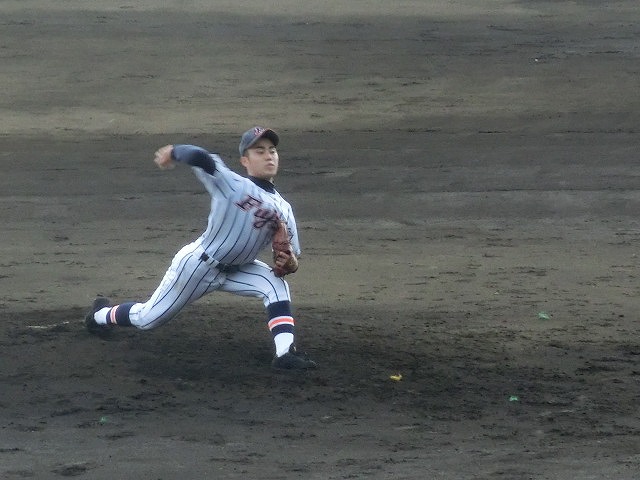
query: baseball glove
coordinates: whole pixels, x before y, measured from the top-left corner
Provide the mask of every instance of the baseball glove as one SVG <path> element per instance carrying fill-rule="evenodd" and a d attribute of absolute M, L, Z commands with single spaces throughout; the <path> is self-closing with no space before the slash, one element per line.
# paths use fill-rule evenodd
<path fill-rule="evenodd" d="M 278 277 L 283 277 L 288 274 L 294 273 L 298 268 L 298 261 L 294 253 L 292 248 L 286 223 L 282 221 L 278 221 L 277 226 L 272 239 L 272 245 L 274 265 L 273 270 L 274 274 Z"/>

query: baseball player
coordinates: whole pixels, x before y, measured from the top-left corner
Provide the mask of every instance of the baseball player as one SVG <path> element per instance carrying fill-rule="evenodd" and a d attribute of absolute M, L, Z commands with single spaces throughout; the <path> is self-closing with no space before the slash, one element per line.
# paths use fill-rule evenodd
<path fill-rule="evenodd" d="M 159 327 L 173 318 L 186 306 L 206 294 L 216 291 L 261 298 L 265 306 L 268 319 L 267 325 L 273 337 L 276 352 L 272 362 L 272 368 L 286 370 L 302 370 L 316 367 L 316 363 L 296 351 L 290 291 L 284 276 L 297 270 L 300 247 L 295 218 L 291 206 L 274 187 L 273 181 L 278 171 L 279 159 L 277 148 L 280 139 L 274 130 L 255 126 L 243 134 L 239 145 L 240 161 L 247 173 L 247 178 L 230 170 L 219 156 L 194 145 L 167 145 L 156 151 L 154 161 L 163 170 L 174 168 L 178 164 L 188 164 L 211 196 L 211 206 L 207 227 L 199 238 L 178 251 L 159 286 L 146 302 L 128 302 L 113 305 L 106 297 L 97 297 L 84 321 L 90 333 L 100 335 L 110 332 L 116 326 L 131 326 L 141 329 L 150 329 Z M 257 259 L 258 254 L 270 244 L 274 250 L 274 268 Z M 287 245 L 276 248 L 275 235 L 282 237 L 279 241 Z"/>

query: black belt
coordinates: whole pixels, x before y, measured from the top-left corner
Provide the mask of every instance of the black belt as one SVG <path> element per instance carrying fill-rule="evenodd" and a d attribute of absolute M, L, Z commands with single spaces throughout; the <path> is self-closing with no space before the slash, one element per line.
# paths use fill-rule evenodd
<path fill-rule="evenodd" d="M 213 268 L 214 268 L 223 273 L 233 273 L 238 271 L 240 267 L 239 265 L 226 264 L 218 262 L 207 254 L 203 252 L 200 257 L 200 261 L 201 260 L 206 263 Z"/>

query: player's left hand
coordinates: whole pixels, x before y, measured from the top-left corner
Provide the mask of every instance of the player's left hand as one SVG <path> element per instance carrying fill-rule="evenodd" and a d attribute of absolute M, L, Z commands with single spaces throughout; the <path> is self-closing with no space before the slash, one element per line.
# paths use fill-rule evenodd
<path fill-rule="evenodd" d="M 279 251 L 274 253 L 274 266 L 281 268 L 285 268 L 288 263 L 291 263 L 293 258 L 295 258 L 292 252 L 288 251 Z"/>
<path fill-rule="evenodd" d="M 298 262 L 297 258 L 293 252 L 289 251 L 278 251 L 274 253 L 274 266 L 273 270 L 274 274 L 278 277 L 282 277 L 288 274 L 293 273 L 298 270 Z"/>
<path fill-rule="evenodd" d="M 288 274 L 293 273 L 298 270 L 298 261 L 296 256 L 293 252 L 289 237 L 287 226 L 284 222 L 280 221 L 277 225 L 272 241 L 273 258 L 274 262 L 273 272 L 278 277 L 282 277 Z"/>

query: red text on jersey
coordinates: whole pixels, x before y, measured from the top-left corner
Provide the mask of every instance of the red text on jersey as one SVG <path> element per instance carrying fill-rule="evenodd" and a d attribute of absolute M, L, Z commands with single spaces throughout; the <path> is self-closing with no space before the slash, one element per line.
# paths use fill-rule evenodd
<path fill-rule="evenodd" d="M 234 204 L 244 211 L 253 211 L 254 218 L 254 222 L 253 224 L 254 228 L 261 228 L 270 223 L 274 229 L 280 217 L 279 216 L 278 212 L 272 209 L 262 208 L 263 201 L 249 195 L 243 200 L 237 202 Z"/>

